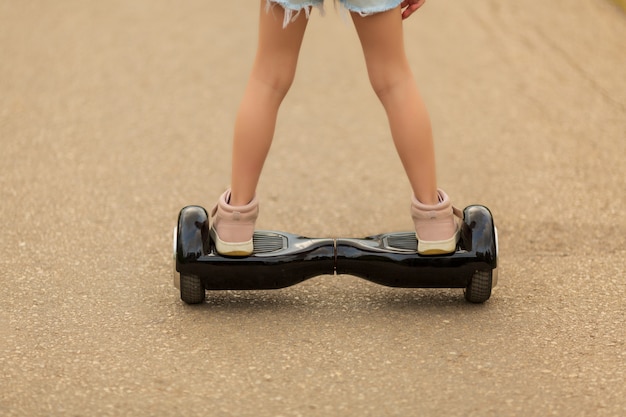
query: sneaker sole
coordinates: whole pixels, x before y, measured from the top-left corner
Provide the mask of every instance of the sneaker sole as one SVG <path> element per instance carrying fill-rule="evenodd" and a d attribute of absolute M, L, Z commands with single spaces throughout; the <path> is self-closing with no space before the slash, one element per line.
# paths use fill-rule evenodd
<path fill-rule="evenodd" d="M 437 255 L 455 253 L 458 239 L 458 232 L 451 238 L 446 240 L 438 241 L 420 241 L 418 238 L 417 252 L 421 255 Z"/>
<path fill-rule="evenodd" d="M 213 230 L 211 230 L 211 236 L 215 244 L 216 251 L 221 255 L 228 256 L 248 256 L 252 254 L 254 250 L 253 239 L 245 242 L 225 242 L 221 240 Z"/>

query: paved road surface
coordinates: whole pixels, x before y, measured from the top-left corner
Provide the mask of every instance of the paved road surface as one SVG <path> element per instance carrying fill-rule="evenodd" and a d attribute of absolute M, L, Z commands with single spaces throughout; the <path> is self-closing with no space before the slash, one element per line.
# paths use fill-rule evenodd
<path fill-rule="evenodd" d="M 626 15 L 609 1 L 556 0 L 541 2 L 431 0 L 406 26 L 409 55 L 436 128 L 440 183 L 460 206 L 481 202 L 493 209 L 501 239 L 501 282 L 488 303 L 478 306 L 465 303 L 461 290 L 392 290 L 349 276 L 319 277 L 288 289 L 270 292 L 228 292 L 212 294 L 203 306 L 183 305 L 171 283 L 171 234 L 179 208 L 191 203 L 210 206 L 228 183 L 230 139 L 234 115 L 253 54 L 256 8 L 246 2 L 140 1 L 0 1 L 0 223 L 1 227 L 0 346 L 0 416 L 184 416 L 439 416 L 626 416 L 626 283 L 625 279 L 626 133 Z M 296 83 L 281 112 L 276 140 L 259 189 L 263 207 L 258 226 L 317 236 L 359 236 L 412 228 L 408 210 L 409 189 L 388 136 L 384 114 L 369 87 L 354 30 L 328 5 L 326 18 L 313 14 Z"/>

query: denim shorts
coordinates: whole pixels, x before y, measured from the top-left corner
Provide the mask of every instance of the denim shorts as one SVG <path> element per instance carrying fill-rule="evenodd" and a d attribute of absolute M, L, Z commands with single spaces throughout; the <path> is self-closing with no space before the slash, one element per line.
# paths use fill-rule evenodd
<path fill-rule="evenodd" d="M 401 4 L 402 0 L 335 0 L 335 3 L 340 3 L 343 9 L 365 16 L 371 14 L 387 11 L 395 8 Z M 312 7 L 316 7 L 323 14 L 324 10 L 323 8 L 324 0 L 267 0 L 267 9 L 269 10 L 273 4 L 277 4 L 283 7 L 286 11 L 284 25 L 288 24 L 291 20 L 295 18 L 300 12 L 304 10 L 308 18 Z"/>

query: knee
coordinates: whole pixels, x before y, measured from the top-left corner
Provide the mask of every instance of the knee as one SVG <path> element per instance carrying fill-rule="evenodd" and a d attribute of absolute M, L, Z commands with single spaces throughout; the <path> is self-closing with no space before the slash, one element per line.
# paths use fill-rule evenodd
<path fill-rule="evenodd" d="M 386 66 L 384 65 L 378 65 L 368 66 L 368 74 L 370 83 L 374 91 L 380 100 L 397 88 L 402 87 L 403 83 L 411 79 L 412 75 L 411 71 L 407 68 Z"/>
<path fill-rule="evenodd" d="M 293 83 L 295 76 L 295 66 L 280 66 L 273 63 L 272 65 L 264 66 L 256 66 L 252 75 L 256 81 L 261 83 L 273 92 L 281 97 L 285 96 Z"/>
<path fill-rule="evenodd" d="M 267 80 L 267 83 L 274 92 L 283 98 L 287 94 L 293 83 L 295 76 L 295 72 L 284 72 L 282 73 L 276 74 L 271 78 Z"/>

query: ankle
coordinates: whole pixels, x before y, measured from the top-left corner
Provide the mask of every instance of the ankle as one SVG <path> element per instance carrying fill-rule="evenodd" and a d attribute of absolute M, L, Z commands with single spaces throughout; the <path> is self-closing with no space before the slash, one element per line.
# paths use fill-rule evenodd
<path fill-rule="evenodd" d="M 430 198 L 417 197 L 416 195 L 413 200 L 413 201 L 418 203 L 419 205 L 426 206 L 435 206 L 441 203 L 442 201 L 441 197 L 437 194 L 433 195 L 435 196 L 427 196 Z"/>
<path fill-rule="evenodd" d="M 226 202 L 229 206 L 237 207 L 241 207 L 249 205 L 254 199 L 254 194 L 250 197 L 247 196 L 242 194 L 235 194 L 231 192 L 228 196 Z"/>

